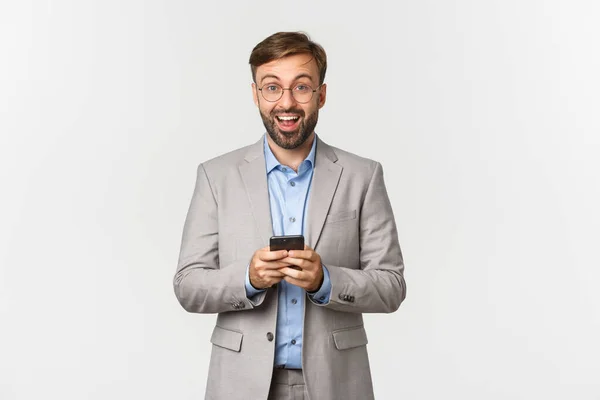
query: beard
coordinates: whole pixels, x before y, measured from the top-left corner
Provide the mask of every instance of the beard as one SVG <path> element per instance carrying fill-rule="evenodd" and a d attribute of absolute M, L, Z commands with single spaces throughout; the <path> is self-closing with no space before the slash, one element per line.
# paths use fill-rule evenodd
<path fill-rule="evenodd" d="M 270 116 L 264 115 L 261 109 L 260 114 L 264 125 L 270 137 L 279 147 L 290 150 L 301 146 L 310 136 L 313 132 L 318 120 L 318 110 L 306 117 L 304 111 L 301 109 L 291 109 L 285 110 L 271 111 Z M 278 128 L 276 120 L 276 115 L 280 113 L 291 113 L 299 115 L 302 120 L 296 129 L 292 131 L 282 131 Z"/>

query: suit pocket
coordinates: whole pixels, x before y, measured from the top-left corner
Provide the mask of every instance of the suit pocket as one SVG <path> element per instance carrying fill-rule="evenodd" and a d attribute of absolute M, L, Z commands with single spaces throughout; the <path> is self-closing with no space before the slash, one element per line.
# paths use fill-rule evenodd
<path fill-rule="evenodd" d="M 348 211 L 342 212 L 329 214 L 326 219 L 326 223 L 330 223 L 343 221 L 353 219 L 357 218 L 356 217 L 356 210 L 350 210 L 352 211 Z"/>
<path fill-rule="evenodd" d="M 241 332 L 231 330 L 223 328 L 219 326 L 215 326 L 210 341 L 214 345 L 228 349 L 233 351 L 240 352 L 241 348 L 242 341 L 243 335 Z"/>
<path fill-rule="evenodd" d="M 357 327 L 341 329 L 333 332 L 333 337 L 335 345 L 338 350 L 343 350 L 361 346 L 366 345 L 368 342 L 365 329 L 363 325 Z"/>

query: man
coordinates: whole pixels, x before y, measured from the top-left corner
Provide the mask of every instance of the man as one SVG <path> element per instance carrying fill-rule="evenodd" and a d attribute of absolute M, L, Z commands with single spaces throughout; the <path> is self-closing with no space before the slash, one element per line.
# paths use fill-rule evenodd
<path fill-rule="evenodd" d="M 362 312 L 390 313 L 398 309 L 406 294 L 402 257 L 392 210 L 385 187 L 380 164 L 327 145 L 314 133 L 319 111 L 325 103 L 327 87 L 324 81 L 327 64 L 324 50 L 302 33 L 280 32 L 265 39 L 252 50 L 250 61 L 253 78 L 252 93 L 267 132 L 259 141 L 199 165 L 196 184 L 185 224 L 174 288 L 178 300 L 187 311 L 197 313 L 219 313 L 211 339 L 213 344 L 205 399 L 222 400 L 306 399 L 319 400 L 364 400 L 373 398 Z M 271 235 L 300 235 L 306 236 L 305 250 L 270 251 L 268 246 Z"/>

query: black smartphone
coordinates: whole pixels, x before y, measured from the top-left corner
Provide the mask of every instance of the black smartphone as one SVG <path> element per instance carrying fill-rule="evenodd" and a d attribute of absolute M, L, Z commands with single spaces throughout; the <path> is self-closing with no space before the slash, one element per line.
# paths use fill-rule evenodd
<path fill-rule="evenodd" d="M 272 236 L 270 239 L 270 251 L 285 250 L 304 250 L 304 235 L 289 235 L 287 236 Z"/>

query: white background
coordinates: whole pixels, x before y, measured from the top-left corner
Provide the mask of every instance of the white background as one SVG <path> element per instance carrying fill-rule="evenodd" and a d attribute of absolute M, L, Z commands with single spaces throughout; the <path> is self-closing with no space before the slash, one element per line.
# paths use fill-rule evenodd
<path fill-rule="evenodd" d="M 382 162 L 406 262 L 407 300 L 395 314 L 365 316 L 376 399 L 600 399 L 600 265 L 598 258 L 600 139 L 600 4 L 596 1 L 450 1 L 354 2 L 229 1 L 211 5 L 198 1 L 15 1 L 0 2 L 0 399 L 201 399 L 204 392 L 214 315 L 189 315 L 177 303 L 172 287 L 183 224 L 199 162 L 258 140 L 264 129 L 251 98 L 248 58 L 253 45 L 279 30 L 304 30 L 328 51 L 328 97 L 316 130 L 326 142 Z"/>

